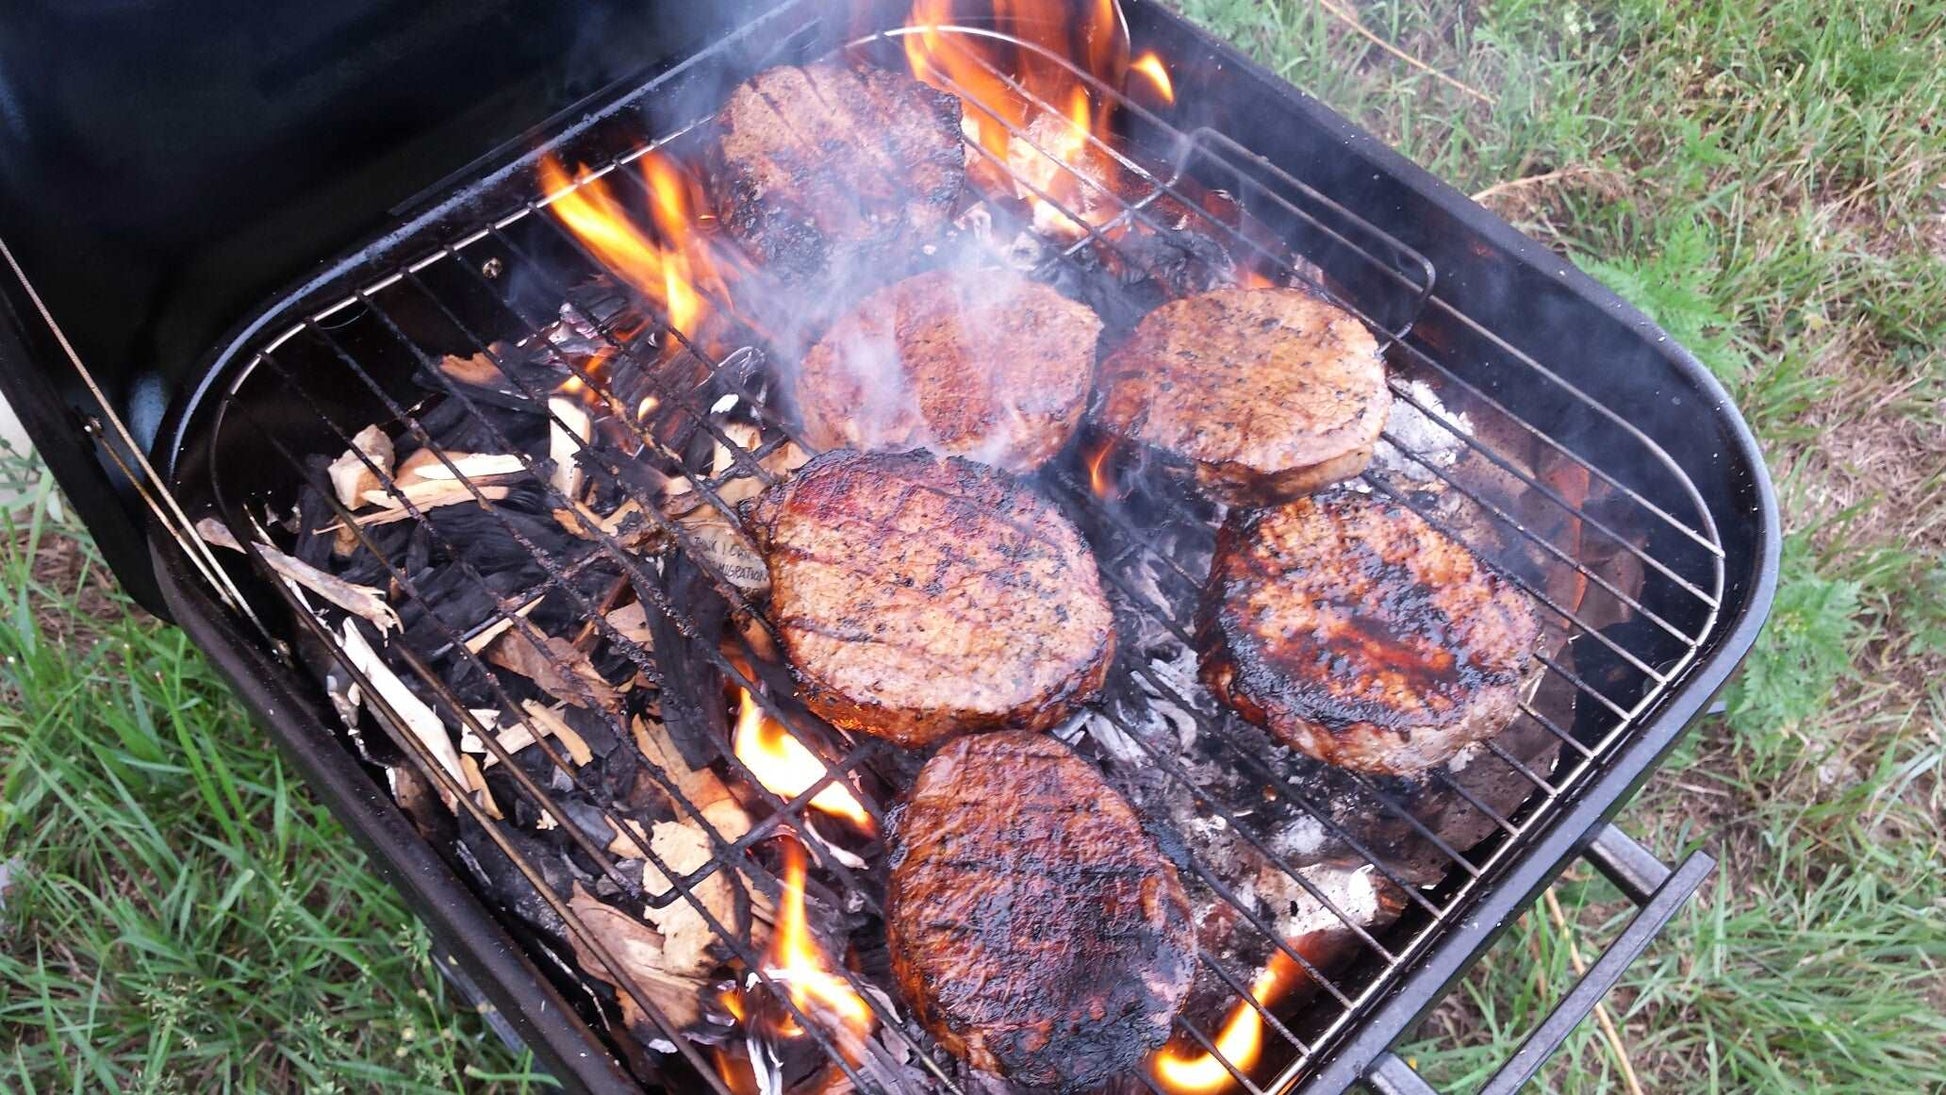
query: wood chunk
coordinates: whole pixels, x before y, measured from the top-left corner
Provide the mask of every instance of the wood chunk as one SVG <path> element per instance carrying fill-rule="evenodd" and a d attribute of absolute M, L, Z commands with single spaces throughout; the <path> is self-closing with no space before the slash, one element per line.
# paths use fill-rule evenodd
<path fill-rule="evenodd" d="M 489 355 L 483 351 L 464 358 L 451 354 L 444 356 L 438 364 L 439 371 L 449 378 L 462 384 L 482 388 L 497 388 L 505 382 L 505 376 Z"/>
<path fill-rule="evenodd" d="M 410 489 L 401 492 L 420 513 L 445 506 L 468 503 L 501 501 L 509 495 L 510 488 L 503 485 L 471 485 L 467 482 L 449 481 L 422 481 Z M 373 491 L 366 494 L 366 504 L 392 504 L 388 507 L 356 515 L 351 522 L 360 527 L 373 527 L 415 517 L 414 512 L 403 505 L 396 496 L 382 491 Z M 332 531 L 343 527 L 340 522 L 319 531 Z"/>
<path fill-rule="evenodd" d="M 329 466 L 328 474 L 338 500 L 349 510 L 361 507 L 365 492 L 382 489 L 381 475 L 390 476 L 393 468 L 394 448 L 389 436 L 378 425 L 370 425 L 352 438 L 352 446 Z"/>

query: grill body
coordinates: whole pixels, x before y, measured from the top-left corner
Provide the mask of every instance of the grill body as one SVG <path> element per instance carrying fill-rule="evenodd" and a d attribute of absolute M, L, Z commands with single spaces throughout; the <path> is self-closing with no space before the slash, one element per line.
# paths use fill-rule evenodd
<path fill-rule="evenodd" d="M 1334 1031 L 1297 1080 L 1308 1090 L 1341 1090 L 1365 1076 L 1398 1090 L 1409 1084 L 1385 1052 L 1574 856 L 1589 850 L 1648 897 L 1668 880 L 1602 836 L 1604 826 L 1698 714 L 1753 643 L 1774 589 L 1777 550 L 1776 505 L 1753 440 L 1719 386 L 1689 353 L 1611 293 L 1320 105 L 1153 4 L 1128 6 L 1134 41 L 1171 59 L 1183 98 L 1214 121 L 1246 153 L 1426 261 L 1430 296 L 1400 315 L 1373 318 L 1407 336 L 1519 419 L 1543 424 L 1565 448 L 1616 478 L 1646 506 L 1678 517 L 1656 543 L 1715 572 L 1705 605 L 1677 598 L 1647 605 L 1696 637 L 1667 682 L 1503 843 L 1462 898 L 1417 933 L 1350 1024 Z M 442 945 L 557 1074 L 591 1090 L 632 1090 L 636 1086 L 611 1052 L 347 750 L 315 686 L 222 601 L 196 546 L 168 533 L 168 511 L 212 504 L 219 467 L 249 494 L 248 466 L 268 455 L 233 446 L 214 449 L 206 423 L 238 368 L 271 337 L 320 305 L 366 289 L 373 275 L 419 259 L 428 240 L 449 241 L 506 199 L 522 159 L 510 154 L 431 194 L 421 210 L 245 318 L 218 350 L 190 369 L 156 430 L 152 458 L 168 485 L 161 512 L 144 532 L 160 605 L 210 653 L 272 734 L 431 926 Z M 608 91 L 552 138 L 602 152 L 603 120 L 657 99 L 702 102 L 786 47 L 816 56 L 857 29 L 826 24 L 801 5 L 786 5 L 676 63 L 648 83 Z M 35 325 L 18 321 L 9 347 L 8 396 L 42 412 L 37 432 L 72 450 L 74 425 L 49 406 L 47 352 L 27 353 Z M 143 474 L 126 450 L 109 464 L 135 483 Z M 896 25 L 900 5 L 886 5 L 875 26 Z M 255 594 L 245 576 L 232 587 L 246 604 Z M 1522 363 L 1544 363 L 1545 378 Z"/>

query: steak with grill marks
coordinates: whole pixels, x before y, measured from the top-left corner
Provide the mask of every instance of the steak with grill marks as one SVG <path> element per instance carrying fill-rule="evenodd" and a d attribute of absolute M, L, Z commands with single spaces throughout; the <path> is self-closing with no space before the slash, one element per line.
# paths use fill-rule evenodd
<path fill-rule="evenodd" d="M 919 1019 L 949 1050 L 975 1066 L 1033 1088 L 1088 1090 L 1131 1070 L 1168 1038 L 1172 1021 L 1191 985 L 1197 947 L 1190 905 L 1175 870 L 1143 831 L 1132 808 L 1093 768 L 1054 737 L 1020 732 L 962 738 L 945 746 L 920 772 L 897 824 L 886 908 L 887 935 L 896 978 Z"/>
<path fill-rule="evenodd" d="M 833 326 L 805 357 L 797 383 L 797 399 L 808 440 L 818 448 L 908 449 L 918 447 L 972 458 L 1010 471 L 1031 472 L 1061 449 L 1081 417 L 1092 383 L 1100 321 L 1088 306 L 1068 300 L 1049 287 L 997 268 L 971 272 L 936 271 L 919 274 L 873 293 Z"/>
<path fill-rule="evenodd" d="M 960 100 L 899 72 L 829 60 L 802 67 L 785 65 L 765 70 L 738 87 L 716 118 L 718 137 L 710 158 L 710 174 L 718 215 L 725 230 L 775 275 L 793 283 L 829 277 L 849 280 L 906 264 L 945 229 L 964 183 Z"/>
<path fill-rule="evenodd" d="M 771 611 L 806 706 L 832 724 L 918 748 L 964 732 L 1012 728 L 1044 731 L 1099 693 L 1114 649 L 1113 619 L 1094 560 L 1077 530 L 1046 500 L 1017 478 L 971 461 L 917 452 L 864 454 L 838 449 L 811 460 L 791 479 L 762 495 L 752 515 L 752 529 L 764 550 L 772 589 Z"/>
<path fill-rule="evenodd" d="M 1131 337 L 1103 362 L 1098 384 L 1102 393 L 1095 417 L 1110 431 L 1190 460 L 1205 488 L 1232 505 L 1252 505 L 1289 499 L 1361 472 L 1368 463 L 1391 404 L 1376 340 L 1356 317 L 1299 289 L 1219 289 L 1167 303 L 1144 317 Z"/>
<path fill-rule="evenodd" d="M 1221 530 L 1200 620 L 1204 679 L 1227 703 L 1292 747 L 1322 761 L 1365 772 L 1408 777 L 1448 761 L 1463 747 L 1500 732 L 1513 717 L 1541 630 L 1530 598 L 1464 547 L 1399 502 L 1340 489 L 1269 510 L 1234 513 Z"/>

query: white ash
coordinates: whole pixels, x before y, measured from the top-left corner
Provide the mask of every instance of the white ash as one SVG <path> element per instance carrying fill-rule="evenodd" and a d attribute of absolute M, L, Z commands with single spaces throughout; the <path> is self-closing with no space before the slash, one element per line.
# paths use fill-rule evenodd
<path fill-rule="evenodd" d="M 1405 382 L 1404 389 L 1408 398 L 1394 398 L 1382 437 L 1376 445 L 1371 466 L 1372 471 L 1422 482 L 1436 479 L 1433 469 L 1445 469 L 1456 463 L 1466 444 L 1462 438 L 1474 436 L 1474 426 L 1466 413 L 1450 411 L 1440 399 L 1433 388 L 1421 379 Z"/>

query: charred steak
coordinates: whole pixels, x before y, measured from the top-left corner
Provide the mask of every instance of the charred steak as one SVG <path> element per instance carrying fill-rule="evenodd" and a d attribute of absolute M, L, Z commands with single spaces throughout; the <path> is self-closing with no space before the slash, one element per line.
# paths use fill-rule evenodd
<path fill-rule="evenodd" d="M 923 447 L 1019 472 L 1032 471 L 1062 447 L 1082 415 L 1093 378 L 1096 342 L 1102 325 L 1092 310 L 1043 285 L 1002 269 L 959 273 L 942 270 L 920 274 L 874 292 L 834 325 L 805 357 L 797 383 L 797 399 L 808 440 L 817 448 L 904 449 Z"/>
<path fill-rule="evenodd" d="M 786 281 L 849 280 L 907 260 L 940 234 L 952 214 L 965 176 L 959 99 L 927 86 L 902 73 L 832 60 L 805 66 L 774 66 L 740 85 L 716 117 L 718 138 L 709 163 L 718 216 L 724 228 L 770 271 Z"/>
<path fill-rule="evenodd" d="M 1113 433 L 1165 450 L 1193 463 L 1204 486 L 1226 502 L 1245 505 L 1287 500 L 1364 470 L 1391 406 L 1383 365 L 1373 335 L 1353 316 L 1299 289 L 1219 289 L 1173 301 L 1152 311 L 1101 366 L 1098 420 Z"/>
<path fill-rule="evenodd" d="M 1499 732 L 1512 718 L 1541 631 L 1531 601 L 1506 579 L 1410 509 L 1393 501 L 1341 489 L 1266 510 L 1235 513 L 1221 530 L 1201 616 L 1204 679 L 1226 702 L 1294 748 L 1322 761 L 1365 772 L 1409 777 L 1448 760 L 1462 748 Z"/>
<path fill-rule="evenodd" d="M 1030 1087 L 1085 1091 L 1131 1069 L 1168 1038 L 1172 1021 L 1191 984 L 1197 950 L 1190 905 L 1175 870 L 1141 828 L 1131 807 L 1092 767 L 1052 736 L 1002 733 L 963 738 L 944 747 L 919 773 L 897 827 L 886 906 L 887 935 L 896 978 L 921 1021 L 949 1050 L 974 1065 Z"/>
<path fill-rule="evenodd" d="M 1050 728 L 1092 698 L 1104 684 L 1114 645 L 1113 621 L 1093 557 L 1076 529 L 1048 502 L 1012 476 L 961 458 L 942 459 L 922 451 L 879 455 L 837 450 L 812 459 L 791 479 L 762 495 L 751 518 L 773 584 L 771 610 L 806 706 L 833 724 L 917 748 L 968 731 Z"/>

